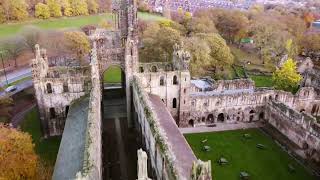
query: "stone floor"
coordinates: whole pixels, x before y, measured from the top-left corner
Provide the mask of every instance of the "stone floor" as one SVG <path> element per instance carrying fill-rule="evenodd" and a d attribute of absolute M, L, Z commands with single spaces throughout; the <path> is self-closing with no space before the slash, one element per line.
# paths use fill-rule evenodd
<path fill-rule="evenodd" d="M 134 129 L 129 129 L 126 114 L 126 100 L 124 95 L 120 91 L 116 89 L 115 90 L 107 90 L 104 92 L 103 111 L 103 157 L 104 175 L 104 179 L 109 180 L 133 180 L 137 178 L 136 170 L 137 152 L 138 146 L 136 142 L 136 135 Z"/>

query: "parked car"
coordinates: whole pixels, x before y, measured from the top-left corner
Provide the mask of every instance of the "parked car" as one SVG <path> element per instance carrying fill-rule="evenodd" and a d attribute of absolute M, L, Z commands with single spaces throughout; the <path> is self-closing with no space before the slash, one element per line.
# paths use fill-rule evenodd
<path fill-rule="evenodd" d="M 13 85 L 8 87 L 4 90 L 8 93 L 11 92 L 12 92 L 18 89 L 17 88 L 17 87 Z"/>

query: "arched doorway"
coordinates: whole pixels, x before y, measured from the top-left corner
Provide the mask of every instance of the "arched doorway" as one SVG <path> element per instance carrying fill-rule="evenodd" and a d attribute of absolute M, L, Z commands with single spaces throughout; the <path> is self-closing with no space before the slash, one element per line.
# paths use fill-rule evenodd
<path fill-rule="evenodd" d="M 220 122 L 224 122 L 225 121 L 225 117 L 223 113 L 220 113 L 218 116 L 217 121 Z"/>
<path fill-rule="evenodd" d="M 213 123 L 214 122 L 214 118 L 213 114 L 209 114 L 207 118 L 207 121 Z"/>
<path fill-rule="evenodd" d="M 249 113 L 249 122 L 252 122 L 254 119 L 255 111 L 253 110 L 252 109 Z"/>
<path fill-rule="evenodd" d="M 116 94 L 118 94 L 115 96 L 125 96 L 125 74 L 121 67 L 116 65 L 112 65 L 105 70 L 102 76 L 103 90 L 104 88 L 103 94 L 108 96 L 112 96 Z"/>
<path fill-rule="evenodd" d="M 190 125 L 188 126 L 194 127 L 194 120 L 192 119 L 190 119 L 188 123 Z"/>
<path fill-rule="evenodd" d="M 264 112 L 261 112 L 259 115 L 259 120 L 264 120 L 265 116 Z"/>

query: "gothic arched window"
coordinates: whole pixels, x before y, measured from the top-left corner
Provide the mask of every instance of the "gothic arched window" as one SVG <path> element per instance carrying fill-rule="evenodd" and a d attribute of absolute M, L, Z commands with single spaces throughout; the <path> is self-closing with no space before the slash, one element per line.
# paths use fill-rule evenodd
<path fill-rule="evenodd" d="M 176 74 L 173 78 L 173 85 L 177 85 L 178 84 L 178 80 Z"/>
<path fill-rule="evenodd" d="M 47 89 L 47 93 L 51 94 L 53 91 L 52 92 L 52 87 L 50 83 L 47 83 L 46 87 Z"/>

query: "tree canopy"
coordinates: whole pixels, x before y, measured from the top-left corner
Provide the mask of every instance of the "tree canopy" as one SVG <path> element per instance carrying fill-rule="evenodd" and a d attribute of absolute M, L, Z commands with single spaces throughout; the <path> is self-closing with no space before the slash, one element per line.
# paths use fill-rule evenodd
<path fill-rule="evenodd" d="M 48 5 L 42 3 L 38 3 L 35 7 L 35 16 L 38 18 L 44 19 L 48 19 L 50 16 L 50 11 Z"/>
<path fill-rule="evenodd" d="M 65 32 L 64 35 L 66 42 L 66 46 L 70 52 L 75 53 L 79 59 L 81 63 L 84 63 L 84 56 L 88 54 L 90 51 L 90 43 L 88 38 L 85 34 L 84 32 L 76 31 L 72 31 L 68 32 Z"/>
<path fill-rule="evenodd" d="M 35 154 L 34 147 L 31 136 L 27 133 L 21 132 L 15 129 L 7 127 L 0 123 L 0 147 L 1 151 L 0 156 L 0 179 L 35 179 L 37 171 L 38 159 L 37 155 Z"/>
<path fill-rule="evenodd" d="M 283 65 L 280 69 L 276 70 L 273 74 L 273 81 L 276 89 L 292 92 L 294 92 L 297 88 L 302 78 L 302 77 L 297 71 L 296 62 L 292 59 L 288 59 Z"/>

